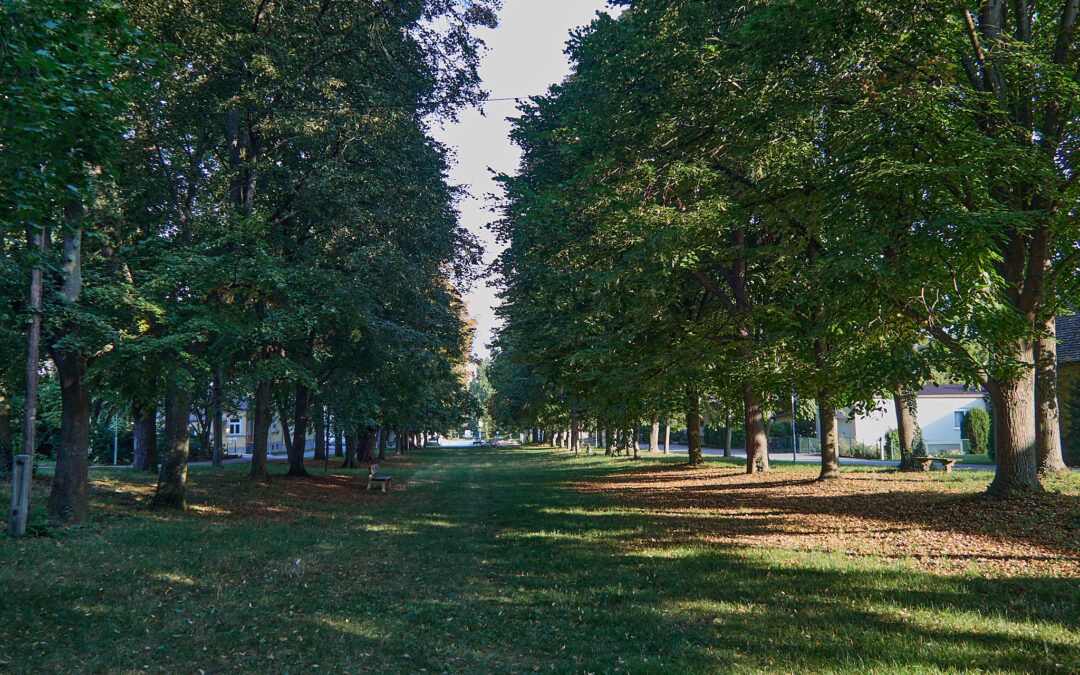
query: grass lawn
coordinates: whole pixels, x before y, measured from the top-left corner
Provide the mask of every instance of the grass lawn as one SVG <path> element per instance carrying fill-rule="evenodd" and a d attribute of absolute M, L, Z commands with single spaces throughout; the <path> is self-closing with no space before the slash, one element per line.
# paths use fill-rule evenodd
<path fill-rule="evenodd" d="M 362 492 L 355 471 L 253 484 L 243 477 L 244 466 L 191 469 L 191 509 L 184 514 L 147 511 L 141 504 L 154 480 L 120 469 L 93 472 L 93 522 L 18 540 L 0 537 L 0 671 L 200 672 L 246 671 L 289 672 L 835 672 L 1080 672 L 1080 480 L 1075 474 L 1047 481 L 1048 493 L 1012 504 L 978 498 L 993 474 L 986 472 L 910 474 L 846 469 L 844 481 L 813 483 L 817 468 L 779 463 L 765 476 L 745 476 L 735 460 L 710 460 L 705 470 L 686 470 L 675 457 L 631 461 L 597 457 L 574 459 L 553 449 L 432 448 L 380 466 L 399 480 L 389 495 Z M 47 483 L 33 496 L 40 507 Z"/>

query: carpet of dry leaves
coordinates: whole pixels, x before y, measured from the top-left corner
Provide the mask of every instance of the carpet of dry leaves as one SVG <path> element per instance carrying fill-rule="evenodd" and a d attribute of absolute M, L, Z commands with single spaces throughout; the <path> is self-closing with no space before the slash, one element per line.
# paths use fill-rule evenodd
<path fill-rule="evenodd" d="M 784 469 L 766 474 L 746 475 L 742 469 L 725 465 L 691 470 L 682 465 L 662 465 L 577 485 L 578 490 L 602 493 L 620 506 L 646 514 L 670 525 L 662 529 L 669 544 L 711 543 L 740 546 L 842 552 L 848 556 L 890 560 L 936 573 L 970 572 L 998 576 L 1024 575 L 1080 577 L 1080 484 L 1074 475 L 1048 481 L 1048 493 L 1006 501 L 988 499 L 982 494 L 993 473 L 978 476 L 947 476 L 941 473 L 849 472 L 840 480 L 817 482 L 816 471 L 805 467 Z"/>

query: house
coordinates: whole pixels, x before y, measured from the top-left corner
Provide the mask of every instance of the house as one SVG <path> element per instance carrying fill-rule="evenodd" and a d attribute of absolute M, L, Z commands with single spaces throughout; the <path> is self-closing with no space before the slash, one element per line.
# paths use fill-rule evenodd
<path fill-rule="evenodd" d="M 1061 316 L 1056 318 L 1058 377 L 1058 391 L 1063 454 L 1066 461 L 1071 467 L 1080 464 L 1080 418 L 1080 379 L 1080 314 Z"/>
<path fill-rule="evenodd" d="M 253 411 L 249 411 L 247 404 L 243 401 L 236 411 L 226 412 L 224 416 L 224 444 L 228 454 L 250 453 L 253 439 L 254 424 Z M 282 454 L 286 453 L 286 447 L 282 425 L 278 417 L 275 414 L 272 418 L 268 438 L 267 454 Z M 312 426 L 309 422 L 305 445 L 307 450 L 314 449 L 314 432 Z"/>
<path fill-rule="evenodd" d="M 923 434 L 923 438 L 929 452 L 958 451 L 965 447 L 961 437 L 961 424 L 967 411 L 975 407 L 987 409 L 986 392 L 981 390 L 971 390 L 960 384 L 927 384 L 917 394 L 917 420 Z M 893 399 L 879 399 L 876 409 L 866 414 L 852 414 L 840 411 L 837 416 L 839 438 L 872 447 L 880 447 L 888 431 L 897 428 L 895 405 Z"/>

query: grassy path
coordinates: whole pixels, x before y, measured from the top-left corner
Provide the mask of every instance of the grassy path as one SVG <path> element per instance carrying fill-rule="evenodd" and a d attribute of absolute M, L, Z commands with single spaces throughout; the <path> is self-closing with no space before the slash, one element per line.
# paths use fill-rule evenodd
<path fill-rule="evenodd" d="M 193 510 L 185 515 L 151 513 L 133 504 L 152 479 L 96 474 L 95 522 L 58 538 L 0 539 L 0 671 L 83 671 L 458 672 L 1080 672 L 1080 589 L 1074 579 L 931 574 L 870 556 L 708 543 L 696 531 L 702 514 L 627 506 L 603 490 L 583 488 L 629 466 L 600 458 L 571 459 L 546 451 L 460 448 L 429 451 L 383 469 L 404 479 L 405 488 L 387 496 L 357 494 L 355 477 L 331 476 L 305 481 L 278 479 L 268 486 L 247 483 L 238 470 L 193 472 Z"/>

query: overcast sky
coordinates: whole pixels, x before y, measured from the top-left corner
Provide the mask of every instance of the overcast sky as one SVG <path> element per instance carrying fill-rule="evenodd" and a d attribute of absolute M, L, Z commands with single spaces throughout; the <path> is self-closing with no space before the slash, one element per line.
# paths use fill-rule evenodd
<path fill-rule="evenodd" d="M 544 92 L 550 84 L 561 82 L 571 69 L 563 51 L 571 29 L 588 24 L 599 11 L 605 11 L 606 0 L 504 0 L 498 28 L 481 32 L 488 48 L 480 67 L 483 86 L 492 98 L 525 97 Z M 520 154 L 508 139 L 510 125 L 506 118 L 517 114 L 514 101 L 492 101 L 484 105 L 485 116 L 474 110 L 461 113 L 458 123 L 434 130 L 435 137 L 455 150 L 457 162 L 451 172 L 451 181 L 468 187 L 469 197 L 459 205 L 463 224 L 480 239 L 486 249 L 485 264 L 491 265 L 501 249 L 485 226 L 495 217 L 490 197 L 498 188 L 491 178 L 491 170 L 509 174 L 517 170 Z M 470 315 L 478 322 L 473 352 L 486 358 L 496 321 L 493 308 L 497 304 L 496 290 L 481 282 L 466 298 Z"/>

